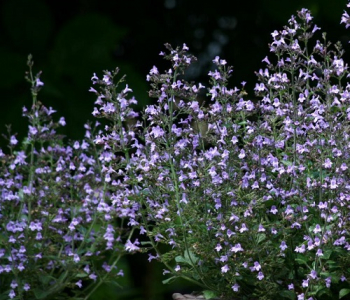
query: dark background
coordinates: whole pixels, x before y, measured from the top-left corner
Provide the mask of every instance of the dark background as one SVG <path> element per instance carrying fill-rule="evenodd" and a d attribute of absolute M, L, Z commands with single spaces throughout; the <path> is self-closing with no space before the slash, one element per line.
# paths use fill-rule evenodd
<path fill-rule="evenodd" d="M 65 116 L 67 123 L 65 134 L 71 139 L 79 139 L 83 137 L 83 125 L 88 119 L 93 120 L 91 113 L 95 96 L 87 91 L 91 85 L 90 79 L 94 71 L 101 76 L 102 70 L 120 67 L 122 74 L 126 74 L 128 83 L 141 107 L 150 102 L 147 92 L 149 87 L 145 79 L 148 72 L 155 64 L 161 72 L 170 67 L 158 54 L 164 49 L 164 43 L 170 43 L 175 47 L 186 43 L 199 60 L 187 75 L 188 79 L 207 83 L 207 74 L 211 67 L 211 60 L 217 55 L 227 60 L 229 64 L 234 66 L 232 85 L 239 85 L 242 80 L 247 81 L 249 96 L 253 97 L 252 90 L 255 84 L 255 72 L 265 65 L 261 61 L 269 52 L 268 44 L 271 40 L 271 31 L 282 29 L 291 15 L 303 7 L 311 9 L 315 22 L 322 30 L 328 32 L 328 39 L 334 42 L 341 40 L 346 50 L 349 49 L 348 41 L 350 36 L 343 25 L 339 25 L 341 15 L 346 7 L 347 0 L 216 0 L 212 1 L 196 0 L 116 0 L 112 1 L 94 0 L 49 1 L 39 0 L 1 0 L 0 5 L 0 132 L 5 132 L 5 124 L 12 124 L 13 131 L 20 137 L 25 135 L 27 129 L 25 120 L 20 116 L 23 105 L 29 107 L 31 103 L 29 84 L 24 81 L 28 53 L 33 54 L 36 72 L 42 70 L 42 81 L 46 84 L 38 98 L 47 106 L 51 106 L 58 111 L 56 117 Z M 95 298 L 100 300 L 107 299 L 170 299 L 169 293 L 180 290 L 183 285 L 163 286 L 157 283 L 163 279 L 161 265 L 144 263 L 145 257 L 134 256 L 128 261 L 123 261 L 126 274 L 123 284 L 127 287 L 123 290 L 105 286 Z"/>

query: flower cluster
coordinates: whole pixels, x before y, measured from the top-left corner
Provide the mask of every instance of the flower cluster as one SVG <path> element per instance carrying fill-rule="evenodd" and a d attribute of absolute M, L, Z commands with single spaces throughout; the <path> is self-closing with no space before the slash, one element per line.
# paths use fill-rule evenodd
<path fill-rule="evenodd" d="M 303 8 L 296 16 L 292 16 L 284 30 L 273 32 L 269 51 L 276 56 L 263 58 L 264 68 L 256 73 L 255 99 L 247 99 L 243 81 L 241 87 L 228 88 L 228 80 L 232 71 L 225 60 L 216 57 L 213 61 L 215 68 L 209 72 L 209 86 L 186 82 L 184 71 L 195 58 L 188 54 L 187 45 L 174 49 L 166 44 L 169 54 L 161 53 L 173 66 L 163 74 L 154 66 L 146 77 L 152 88 L 149 94 L 156 99 L 156 104 L 147 106 L 132 131 L 119 135 L 114 145 L 119 145 L 121 135 L 132 152 L 124 152 L 122 160 L 127 163 L 120 172 L 111 174 L 116 178 L 122 175 L 127 188 L 128 205 L 137 206 L 137 211 L 133 211 L 129 224 L 140 229 L 140 234 L 148 236 L 149 260 L 157 259 L 165 265 L 165 274 L 170 273 L 168 281 L 180 277 L 196 282 L 204 288 L 224 297 L 271 299 L 327 299 L 336 293 L 340 298 L 348 294 L 349 266 L 349 199 L 350 133 L 350 85 L 346 82 L 349 68 L 342 58 L 343 52 L 340 42 L 333 45 L 327 41 L 325 34 L 312 45 L 312 38 L 321 28 L 312 24 L 311 12 Z M 200 102 L 203 91 L 208 91 L 208 103 Z M 138 244 L 129 242 L 128 249 L 138 249 Z M 348 19 L 345 12 L 342 21 L 347 24 Z"/>
<path fill-rule="evenodd" d="M 109 192 L 103 180 L 100 158 L 105 153 L 95 147 L 94 138 L 97 127 L 90 124 L 85 125 L 86 134 L 83 140 L 64 145 L 62 137 L 56 131 L 66 124 L 63 117 L 54 123 L 52 116 L 55 111 L 51 107 L 47 108 L 37 100 L 38 92 L 44 84 L 40 79 L 40 73 L 34 77 L 32 73 L 33 63 L 30 56 L 28 62 L 30 69 L 26 78 L 32 85 L 32 93 L 33 103 L 30 109 L 23 107 L 23 116 L 29 120 L 28 135 L 21 144 L 9 130 L 8 138 L 8 151 L 0 151 L 0 186 L 1 190 L 0 211 L 0 269 L 1 297 L 5 299 L 45 299 L 68 293 L 75 296 L 83 294 L 86 300 L 97 286 L 108 277 L 116 278 L 123 275 L 123 271 L 116 268 L 116 263 L 124 251 L 124 245 L 120 242 L 124 235 L 121 223 L 115 219 L 116 211 L 107 211 L 105 203 L 111 201 Z"/>
<path fill-rule="evenodd" d="M 28 135 L 21 144 L 10 130 L 7 136 L 9 149 L 0 153 L 0 231 L 0 270 L 1 296 L 18 299 L 41 299 L 63 293 L 87 299 L 103 281 L 123 275 L 117 264 L 122 255 L 141 251 L 148 252 L 149 260 L 157 260 L 164 264 L 165 283 L 180 277 L 201 285 L 206 297 L 245 299 L 322 299 L 341 298 L 349 294 L 350 266 L 350 205 L 350 90 L 348 66 L 342 58 L 344 52 L 340 43 L 331 44 L 324 33 L 314 44 L 311 39 L 321 29 L 312 23 L 310 10 L 302 9 L 283 29 L 272 33 L 271 54 L 262 60 L 264 67 L 256 73 L 255 97 L 248 99 L 244 80 L 239 87 L 230 88 L 228 83 L 233 69 L 220 56 L 214 59 L 208 85 L 186 81 L 186 70 L 196 59 L 185 44 L 175 49 L 166 43 L 167 51 L 159 53 L 171 63 L 171 68 L 162 73 L 155 65 L 146 77 L 151 86 L 149 96 L 156 100 L 139 114 L 132 108 L 136 103 L 127 84 L 120 87 L 125 77 L 115 83 L 119 70 L 104 72 L 102 79 L 93 73 L 91 92 L 97 96 L 92 114 L 102 123 L 85 125 L 85 138 L 65 145 L 64 139 L 55 131 L 66 124 L 63 117 L 54 123 L 52 115 L 55 111 L 42 105 L 36 98 L 43 84 L 39 75 L 33 76 L 31 58 L 27 78 L 32 85 L 33 106 L 29 109 L 23 108 L 23 115 L 29 119 Z M 349 27 L 349 15 L 345 11 L 340 22 Z"/>

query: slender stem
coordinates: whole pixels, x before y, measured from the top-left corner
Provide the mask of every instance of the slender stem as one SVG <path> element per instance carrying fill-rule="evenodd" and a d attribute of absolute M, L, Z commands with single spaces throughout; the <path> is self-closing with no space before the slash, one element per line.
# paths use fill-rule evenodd
<path fill-rule="evenodd" d="M 99 288 L 101 284 L 105 282 L 106 278 L 110 275 L 109 272 L 105 272 L 107 273 L 99 280 L 97 284 L 94 283 L 92 284 L 93 288 L 89 293 L 84 299 L 84 300 L 88 300 L 93 293 Z M 121 254 L 119 255 L 118 255 L 114 262 L 113 262 L 111 266 L 111 270 L 114 269 L 114 268 L 119 261 L 122 256 Z M 130 232 L 128 238 L 129 240 L 133 234 L 134 231 L 134 227 Z"/>

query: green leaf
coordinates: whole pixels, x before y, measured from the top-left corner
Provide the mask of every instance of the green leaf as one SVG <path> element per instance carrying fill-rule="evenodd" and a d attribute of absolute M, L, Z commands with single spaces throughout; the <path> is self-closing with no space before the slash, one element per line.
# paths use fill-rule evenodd
<path fill-rule="evenodd" d="M 326 264 L 333 265 L 337 265 L 337 262 L 333 260 L 328 260 L 327 259 Z"/>
<path fill-rule="evenodd" d="M 323 256 L 319 257 L 322 259 L 329 259 L 333 251 L 329 249 L 327 250 L 326 250 L 323 252 Z"/>
<path fill-rule="evenodd" d="M 320 287 L 317 291 L 317 299 L 324 295 L 328 295 L 331 296 L 330 290 L 328 288 Z"/>
<path fill-rule="evenodd" d="M 121 289 L 123 288 L 123 286 L 119 284 L 119 283 L 114 280 L 110 280 L 109 279 L 108 284 L 112 285 Z"/>
<path fill-rule="evenodd" d="M 283 291 L 282 291 L 279 293 L 281 297 L 282 296 L 283 298 L 292 299 L 290 300 L 295 300 L 296 297 L 294 292 L 293 292 L 289 290 L 285 290 Z"/>
<path fill-rule="evenodd" d="M 176 256 L 178 257 L 175 257 L 175 261 L 178 263 L 183 263 L 188 264 L 189 263 L 188 260 L 187 261 L 184 257 L 180 256 Z"/>
<path fill-rule="evenodd" d="M 176 277 L 174 276 L 169 278 L 168 278 L 162 281 L 163 284 L 168 284 L 172 282 L 172 281 L 176 279 Z"/>
<path fill-rule="evenodd" d="M 152 246 L 152 243 L 149 241 L 141 241 L 141 245 L 148 245 Z"/>
<path fill-rule="evenodd" d="M 266 234 L 258 234 L 257 239 L 257 244 L 258 244 L 265 240 L 266 238 Z"/>
<path fill-rule="evenodd" d="M 192 251 L 188 250 L 185 250 L 184 255 L 185 259 L 189 262 L 190 265 L 196 264 L 198 262 L 199 258 L 195 256 L 195 255 Z"/>
<path fill-rule="evenodd" d="M 303 264 L 307 265 L 306 260 L 305 259 L 297 258 L 294 260 L 299 264 Z"/>
<path fill-rule="evenodd" d="M 34 289 L 34 292 L 36 299 L 43 299 L 47 297 L 50 293 L 50 291 L 45 291 L 38 288 Z"/>
<path fill-rule="evenodd" d="M 282 165 L 283 164 L 287 166 L 291 166 L 292 164 L 292 162 L 290 161 L 282 161 Z"/>
<path fill-rule="evenodd" d="M 3 233 L 0 233 L 0 245 L 3 245 L 8 243 L 8 235 Z"/>
<path fill-rule="evenodd" d="M 48 275 L 39 275 L 39 279 L 41 282 L 42 283 L 45 285 L 47 285 L 50 281 L 54 280 L 53 281 L 57 280 L 53 277 Z"/>
<path fill-rule="evenodd" d="M 63 284 L 61 283 L 65 282 L 66 279 L 68 275 L 68 271 L 66 271 L 62 273 L 58 279 L 57 282 L 58 283 Z"/>
<path fill-rule="evenodd" d="M 209 290 L 205 290 L 204 289 L 203 294 L 205 298 L 206 299 L 210 299 L 217 298 L 217 294 L 214 292 Z"/>
<path fill-rule="evenodd" d="M 350 293 L 350 289 L 341 289 L 339 292 L 339 299 L 340 299 L 349 294 Z"/>
<path fill-rule="evenodd" d="M 140 190 L 140 194 L 145 195 L 146 196 L 151 194 L 150 189 L 148 188 L 143 189 L 141 192 Z"/>
<path fill-rule="evenodd" d="M 339 283 L 340 277 L 331 272 L 321 272 L 320 275 L 324 278 L 331 277 L 332 284 L 333 283 L 337 283 L 335 284 Z"/>
<path fill-rule="evenodd" d="M 263 201 L 262 200 L 263 205 L 267 208 L 271 208 L 272 205 L 275 204 L 275 200 L 273 199 L 269 199 L 271 200 Z"/>
<path fill-rule="evenodd" d="M 178 263 L 182 263 L 187 264 L 191 266 L 192 266 L 197 263 L 199 259 L 194 254 L 194 253 L 189 250 L 185 250 L 184 255 L 185 256 L 179 256 L 175 257 L 175 261 Z"/>

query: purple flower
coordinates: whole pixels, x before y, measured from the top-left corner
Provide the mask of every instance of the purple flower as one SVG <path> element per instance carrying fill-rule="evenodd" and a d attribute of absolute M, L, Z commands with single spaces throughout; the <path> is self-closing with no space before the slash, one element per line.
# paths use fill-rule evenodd
<path fill-rule="evenodd" d="M 237 243 L 239 244 L 234 245 L 230 250 L 231 252 L 235 252 L 236 253 L 240 251 L 244 251 L 244 250 L 241 245 L 242 244 Z"/>
<path fill-rule="evenodd" d="M 261 264 L 260 266 L 259 262 L 255 261 L 254 264 L 254 266 L 252 267 L 250 267 L 250 269 L 252 272 L 255 271 L 260 271 L 261 269 Z"/>
<path fill-rule="evenodd" d="M 238 143 L 238 140 L 236 136 L 233 136 L 231 140 L 232 143 L 234 144 Z"/>
<path fill-rule="evenodd" d="M 10 138 L 10 143 L 11 145 L 15 145 L 19 142 L 18 141 L 14 135 L 13 134 Z"/>
<path fill-rule="evenodd" d="M 84 270 L 85 273 L 89 274 L 90 273 L 90 269 L 89 265 L 86 265 L 83 270 Z"/>
<path fill-rule="evenodd" d="M 8 295 L 12 300 L 16 295 L 17 294 L 13 291 L 15 290 L 11 290 L 9 294 Z"/>
<path fill-rule="evenodd" d="M 318 249 L 316 253 L 317 256 L 323 256 L 323 254 L 322 249 Z"/>
<path fill-rule="evenodd" d="M 330 189 L 336 189 L 338 187 L 337 180 L 333 178 L 334 179 L 331 179 L 330 185 Z"/>
<path fill-rule="evenodd" d="M 236 282 L 232 287 L 232 289 L 234 292 L 238 292 L 240 287 Z"/>
<path fill-rule="evenodd" d="M 222 247 L 220 244 L 217 244 L 217 246 L 215 248 L 217 252 L 221 251 Z"/>
<path fill-rule="evenodd" d="M 265 232 L 266 230 L 261 223 L 260 225 L 259 223 L 258 232 Z"/>
<path fill-rule="evenodd" d="M 321 226 L 318 224 L 317 223 L 313 231 L 315 234 L 322 232 Z"/>
<path fill-rule="evenodd" d="M 350 22 L 349 18 L 350 18 L 347 12 L 345 11 L 342 16 L 341 18 L 341 22 L 339 23 L 345 23 L 345 27 L 348 28 L 350 26 Z"/>
<path fill-rule="evenodd" d="M 275 235 L 277 234 L 277 230 L 275 228 L 271 228 L 271 233 Z"/>
<path fill-rule="evenodd" d="M 222 256 L 220 258 L 221 263 L 222 262 L 226 262 L 228 260 L 228 256 L 226 255 Z"/>
<path fill-rule="evenodd" d="M 271 213 L 275 215 L 275 213 L 276 215 L 278 211 L 275 205 L 273 205 L 270 210 Z"/>
<path fill-rule="evenodd" d="M 79 262 L 80 260 L 80 258 L 78 254 L 74 254 L 74 258 L 73 259 L 75 263 Z"/>
<path fill-rule="evenodd" d="M 149 74 L 151 75 L 155 75 L 159 74 L 159 72 L 156 66 L 152 66 L 154 67 L 150 70 Z"/>
<path fill-rule="evenodd" d="M 258 189 L 259 187 L 258 181 L 256 181 L 252 184 L 251 188 L 254 189 Z"/>
<path fill-rule="evenodd" d="M 103 111 L 108 114 L 113 114 L 116 110 L 115 105 L 112 103 L 108 102 L 108 103 L 103 105 L 100 109 L 102 111 Z"/>
<path fill-rule="evenodd" d="M 279 247 L 280 247 L 281 251 L 283 251 L 287 248 L 289 247 L 287 246 L 285 241 L 282 241 Z"/>
<path fill-rule="evenodd" d="M 136 245 L 140 244 L 137 238 L 134 243 L 131 243 L 130 239 L 129 241 L 128 239 L 125 245 L 125 247 L 126 251 L 131 252 L 137 251 L 141 249 L 137 246 Z"/>
<path fill-rule="evenodd" d="M 93 273 L 89 275 L 89 278 L 93 280 L 94 281 L 96 281 L 97 277 L 97 275 Z"/>
<path fill-rule="evenodd" d="M 307 286 L 308 288 L 309 280 L 310 279 L 306 279 L 302 281 L 302 287 L 306 288 Z"/>
<path fill-rule="evenodd" d="M 156 127 L 152 127 L 152 129 L 150 135 L 153 135 L 154 138 L 158 138 L 163 136 L 165 133 L 165 132 L 158 124 Z"/>
<path fill-rule="evenodd" d="M 244 222 L 239 230 L 241 234 L 242 233 L 246 231 L 248 231 L 248 229 L 245 223 Z"/>
<path fill-rule="evenodd" d="M 219 55 L 218 57 L 217 55 L 213 61 L 215 64 L 223 66 L 227 64 L 226 60 L 220 59 Z"/>
<path fill-rule="evenodd" d="M 93 73 L 93 76 L 91 78 L 91 82 L 92 80 L 94 85 L 99 79 L 96 74 L 97 73 Z"/>
<path fill-rule="evenodd" d="M 242 159 L 246 156 L 244 149 L 242 149 L 241 148 L 240 153 L 238 156 L 241 160 Z"/>
<path fill-rule="evenodd" d="M 36 78 L 36 83 L 35 81 L 36 87 L 44 86 L 44 83 L 39 79 L 41 78 Z"/>
<path fill-rule="evenodd" d="M 310 274 L 309 274 L 312 279 L 316 279 L 317 277 L 317 272 L 314 270 L 312 270 Z"/>
<path fill-rule="evenodd" d="M 331 168 L 333 163 L 332 162 L 329 158 L 326 158 L 324 164 L 322 165 L 326 168 Z"/>
<path fill-rule="evenodd" d="M 260 92 L 267 90 L 267 89 L 263 83 L 257 84 L 259 83 L 257 83 L 254 89 L 255 91 Z"/>
<path fill-rule="evenodd" d="M 271 64 L 267 56 L 262 60 L 262 62 L 266 62 L 269 66 Z"/>
<path fill-rule="evenodd" d="M 103 75 L 103 79 L 102 80 L 106 83 L 104 84 L 109 85 L 113 84 L 112 80 L 111 75 L 112 74 L 108 73 Z"/>
<path fill-rule="evenodd" d="M 261 272 L 259 272 L 257 276 L 258 279 L 261 280 L 264 278 L 264 274 Z"/>
<path fill-rule="evenodd" d="M 16 281 L 14 280 L 13 279 L 10 285 L 12 289 L 15 289 L 18 285 Z"/>
<path fill-rule="evenodd" d="M 227 273 L 230 269 L 228 265 L 226 265 L 222 267 L 221 270 L 222 273 Z"/>

